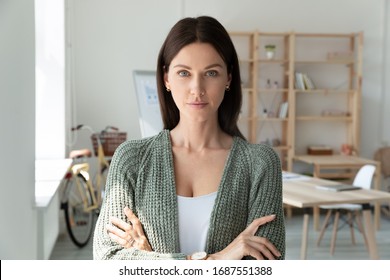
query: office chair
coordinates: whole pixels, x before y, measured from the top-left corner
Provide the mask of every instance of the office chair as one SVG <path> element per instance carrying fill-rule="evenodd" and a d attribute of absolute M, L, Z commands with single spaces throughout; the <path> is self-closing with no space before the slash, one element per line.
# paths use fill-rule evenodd
<path fill-rule="evenodd" d="M 330 251 L 333 256 L 335 247 L 338 228 L 338 224 L 341 213 L 345 211 L 347 215 L 346 223 L 348 223 L 350 228 L 352 242 L 355 246 L 354 225 L 354 216 L 359 230 L 362 234 L 367 248 L 367 238 L 364 231 L 362 222 L 361 217 L 362 205 L 358 204 L 337 204 L 335 205 L 321 205 L 319 209 L 326 209 L 328 210 L 317 241 L 317 246 L 319 246 L 322 239 L 325 231 L 330 223 L 330 217 L 334 211 L 334 219 L 333 228 Z M 375 171 L 376 167 L 373 165 L 365 165 L 360 168 L 353 181 L 352 185 L 362 187 L 360 188 L 370 189 Z"/>

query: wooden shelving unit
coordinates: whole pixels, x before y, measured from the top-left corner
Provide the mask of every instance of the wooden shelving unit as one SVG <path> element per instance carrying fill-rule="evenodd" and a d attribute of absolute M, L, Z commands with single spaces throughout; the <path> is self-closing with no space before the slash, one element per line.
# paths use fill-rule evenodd
<path fill-rule="evenodd" d="M 249 141 L 253 143 L 265 142 L 273 146 L 280 156 L 284 170 L 292 170 L 294 156 L 305 154 L 307 149 L 308 145 L 327 145 L 333 148 L 334 153 L 338 153 L 342 144 L 350 144 L 358 156 L 360 148 L 360 119 L 361 97 L 363 33 L 338 34 L 300 33 L 293 32 L 277 33 L 253 31 L 254 32 L 229 32 L 239 54 L 244 100 L 239 126 Z M 307 74 L 314 85 L 314 89 L 301 88 L 296 81 L 296 72 Z M 274 58 L 269 59 L 266 55 L 265 46 L 273 43 L 276 47 Z M 281 103 L 288 103 L 287 114 L 280 114 Z"/>

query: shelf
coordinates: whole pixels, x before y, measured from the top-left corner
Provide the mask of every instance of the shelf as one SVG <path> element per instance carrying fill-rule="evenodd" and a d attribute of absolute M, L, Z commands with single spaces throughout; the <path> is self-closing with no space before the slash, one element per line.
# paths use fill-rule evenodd
<path fill-rule="evenodd" d="M 273 146 L 272 148 L 276 150 L 287 150 L 291 148 L 288 146 Z"/>
<path fill-rule="evenodd" d="M 253 63 L 256 61 L 253 59 L 248 59 L 250 58 L 246 59 L 239 59 L 239 63 Z"/>
<path fill-rule="evenodd" d="M 317 89 L 307 90 L 299 89 L 295 89 L 293 90 L 297 93 L 306 93 L 313 94 L 317 93 L 330 94 L 352 94 L 357 92 L 356 90 L 342 89 L 339 90 L 335 89 Z"/>
<path fill-rule="evenodd" d="M 354 61 L 348 60 L 322 60 L 324 61 L 321 60 L 317 61 L 294 61 L 295 64 L 322 64 L 326 65 L 327 64 L 332 65 L 330 64 L 343 65 L 351 65 L 355 63 Z"/>
<path fill-rule="evenodd" d="M 272 117 L 268 117 L 266 118 L 257 118 L 257 121 L 266 122 L 279 122 L 288 121 L 288 118 L 282 118 Z"/>
<path fill-rule="evenodd" d="M 290 90 L 287 89 L 279 88 L 274 88 L 270 89 L 266 88 L 260 88 L 256 91 L 263 93 L 286 93 Z"/>
<path fill-rule="evenodd" d="M 266 32 L 252 31 L 254 32 L 230 32 L 233 42 L 237 39 L 237 53 L 248 59 L 240 60 L 245 78 L 243 115 L 238 119 L 243 126 L 245 136 L 249 142 L 254 143 L 277 140 L 276 145 L 283 143 L 279 146 L 272 146 L 279 154 L 283 169 L 289 171 L 293 170 L 293 159 L 296 153 L 303 153 L 309 145 L 323 143 L 336 148 L 345 143 L 351 145 L 356 151 L 360 151 L 360 121 L 362 76 L 363 32 L 341 34 L 333 33 L 326 33 Z M 296 73 L 301 73 L 315 78 L 312 89 L 295 89 L 296 83 Z M 272 59 L 268 59 L 265 46 L 269 44 L 276 45 L 276 53 Z M 287 117 L 283 118 L 278 117 L 283 104 L 288 103 Z M 267 117 L 263 112 L 272 112 L 274 117 Z M 277 83 L 278 87 L 272 88 Z"/>
<path fill-rule="evenodd" d="M 280 65 L 288 64 L 289 62 L 289 60 L 275 59 L 259 59 L 257 60 L 259 63 L 266 64 L 264 63 L 271 64 L 282 64 Z"/>
<path fill-rule="evenodd" d="M 296 120 L 301 121 L 345 121 L 350 122 L 353 120 L 352 117 L 348 116 L 298 116 L 297 115 Z"/>

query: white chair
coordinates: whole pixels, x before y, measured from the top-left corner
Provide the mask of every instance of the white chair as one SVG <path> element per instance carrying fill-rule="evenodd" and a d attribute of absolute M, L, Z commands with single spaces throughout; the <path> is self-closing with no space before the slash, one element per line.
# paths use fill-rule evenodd
<path fill-rule="evenodd" d="M 356 220 L 357 225 L 360 232 L 362 233 L 366 246 L 367 248 L 367 238 L 365 234 L 361 220 L 362 205 L 358 204 L 339 204 L 335 205 L 321 205 L 320 208 L 328 210 L 322 227 L 317 242 L 317 246 L 319 246 L 325 231 L 330 223 L 330 218 L 333 212 L 335 213 L 334 218 L 333 228 L 330 251 L 333 256 L 335 247 L 338 228 L 338 224 L 341 212 L 346 210 L 347 218 L 346 222 L 349 224 L 351 235 L 351 239 L 353 244 L 355 244 L 355 239 L 353 227 L 354 227 L 354 220 Z M 362 187 L 360 188 L 370 189 L 375 171 L 376 166 L 372 165 L 365 165 L 360 168 L 353 181 L 352 185 Z"/>

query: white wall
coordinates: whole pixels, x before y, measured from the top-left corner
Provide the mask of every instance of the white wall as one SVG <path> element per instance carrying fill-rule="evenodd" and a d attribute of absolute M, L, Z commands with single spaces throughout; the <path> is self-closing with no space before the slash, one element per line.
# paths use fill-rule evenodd
<path fill-rule="evenodd" d="M 34 9 L 34 1 L 26 0 L 0 0 L 0 7 L 0 129 L 0 193 L 0 223 L 1 227 L 0 238 L 0 259 L 35 259 L 37 252 L 37 232 L 34 187 L 35 141 L 35 76 Z"/>
<path fill-rule="evenodd" d="M 300 0 L 239 0 L 217 0 L 211 1 L 201 0 L 135 1 L 105 0 L 95 1 L 91 0 L 77 1 L 72 0 L 72 42 L 74 57 L 74 85 L 77 101 L 77 122 L 91 124 L 98 130 L 109 124 L 116 125 L 128 132 L 129 138 L 140 138 L 140 133 L 132 75 L 132 71 L 138 69 L 155 70 L 157 54 L 162 42 L 173 23 L 183 16 L 211 15 L 219 19 L 228 30 L 244 30 L 282 31 L 337 33 L 363 31 L 365 36 L 364 45 L 362 116 L 361 150 L 363 156 L 372 157 L 375 150 L 385 140 L 389 141 L 389 136 L 382 133 L 383 126 L 381 118 L 389 115 L 382 112 L 385 108 L 383 101 L 389 102 L 390 91 L 384 92 L 383 51 L 385 40 L 385 15 L 389 16 L 389 9 L 384 10 L 386 0 L 375 1 L 365 0 L 330 0 L 326 1 Z"/>
<path fill-rule="evenodd" d="M 129 138 L 140 138 L 137 103 L 135 97 L 133 82 L 133 70 L 155 70 L 158 52 L 168 30 L 180 16 L 180 0 L 156 1 L 125 1 L 89 0 L 81 1 L 69 0 L 69 12 L 68 16 L 70 32 L 69 39 L 73 56 L 69 62 L 73 62 L 71 80 L 72 95 L 76 95 L 76 120 L 71 117 L 73 125 L 81 123 L 90 125 L 97 131 L 102 129 L 107 125 L 113 125 L 128 132 Z M 76 146 L 91 145 L 88 133 L 82 131 L 79 138 L 83 144 Z"/>

